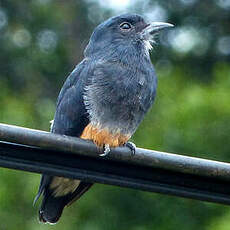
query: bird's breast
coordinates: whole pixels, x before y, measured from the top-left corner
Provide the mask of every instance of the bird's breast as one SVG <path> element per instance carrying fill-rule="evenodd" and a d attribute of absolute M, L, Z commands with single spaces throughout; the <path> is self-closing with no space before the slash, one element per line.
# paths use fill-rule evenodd
<path fill-rule="evenodd" d="M 146 67 L 144 71 L 140 70 L 134 66 L 133 68 L 127 68 L 120 64 L 116 63 L 97 66 L 93 72 L 89 83 L 85 88 L 84 101 L 89 117 L 91 124 L 84 131 L 91 134 L 90 139 L 94 139 L 95 143 L 99 140 L 99 143 L 103 142 L 98 139 L 106 140 L 111 139 L 117 139 L 114 143 L 111 141 L 111 146 L 121 145 L 122 140 L 126 140 L 133 134 L 151 105 L 152 104 L 155 92 L 155 76 L 151 68 Z"/>

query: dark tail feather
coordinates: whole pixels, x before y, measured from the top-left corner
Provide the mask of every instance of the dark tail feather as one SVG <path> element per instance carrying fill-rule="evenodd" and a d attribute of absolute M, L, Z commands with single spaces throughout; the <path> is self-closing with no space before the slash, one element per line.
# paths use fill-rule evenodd
<path fill-rule="evenodd" d="M 41 178 L 41 179 L 38 192 L 33 202 L 33 205 L 35 205 L 37 201 L 47 186 L 50 182 L 51 180 L 51 176 L 46 175 L 42 175 Z"/>
<path fill-rule="evenodd" d="M 74 192 L 74 193 L 66 195 L 66 196 L 59 197 L 55 197 L 52 195 L 52 191 L 48 189 L 44 190 L 44 196 L 41 207 L 39 211 L 39 220 L 42 222 L 47 223 L 54 224 L 58 221 L 61 216 L 63 210 L 66 205 L 70 205 L 71 204 L 75 201 L 80 198 L 80 196 L 84 194 L 92 185 L 93 184 L 89 183 L 81 182 L 77 188 Z"/>
<path fill-rule="evenodd" d="M 39 220 L 44 223 L 48 223 L 52 224 L 56 223 L 59 219 L 65 206 L 65 197 L 58 197 L 56 198 L 50 194 L 45 194 L 42 203 L 41 207 L 39 211 Z"/>
<path fill-rule="evenodd" d="M 69 206 L 74 202 L 78 200 L 85 192 L 89 190 L 89 188 L 94 184 L 90 183 L 81 182 L 73 194 L 70 200 L 69 201 L 66 205 Z"/>

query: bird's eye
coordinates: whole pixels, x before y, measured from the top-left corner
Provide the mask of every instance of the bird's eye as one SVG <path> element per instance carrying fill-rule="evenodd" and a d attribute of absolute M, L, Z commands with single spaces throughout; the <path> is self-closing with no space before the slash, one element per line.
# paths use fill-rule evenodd
<path fill-rule="evenodd" d="M 120 24 L 120 29 L 124 31 L 129 31 L 131 28 L 132 27 L 130 23 L 126 22 Z"/>

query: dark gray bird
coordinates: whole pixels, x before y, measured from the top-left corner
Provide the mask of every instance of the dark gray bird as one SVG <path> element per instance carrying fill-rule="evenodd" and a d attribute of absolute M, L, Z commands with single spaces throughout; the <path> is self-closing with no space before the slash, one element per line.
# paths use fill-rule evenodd
<path fill-rule="evenodd" d="M 99 147 L 104 148 L 105 155 L 114 147 L 126 145 L 131 148 L 133 153 L 135 150 L 134 145 L 128 141 L 134 133 L 138 126 L 153 103 L 156 93 L 157 81 L 154 69 L 150 60 L 149 51 L 153 40 L 153 36 L 161 30 L 172 26 L 171 24 L 165 23 L 146 23 L 142 17 L 136 14 L 126 14 L 113 17 L 96 27 L 84 52 L 84 59 L 75 68 L 69 76 L 63 86 L 58 97 L 56 111 L 51 131 L 54 133 L 78 137 L 85 139 L 91 140 Z M 39 212 L 39 218 L 41 222 L 56 223 L 59 219 L 65 206 L 69 205 L 76 200 L 92 186 L 92 184 L 62 177 L 43 175 L 35 202 L 42 193 L 43 199 Z"/>

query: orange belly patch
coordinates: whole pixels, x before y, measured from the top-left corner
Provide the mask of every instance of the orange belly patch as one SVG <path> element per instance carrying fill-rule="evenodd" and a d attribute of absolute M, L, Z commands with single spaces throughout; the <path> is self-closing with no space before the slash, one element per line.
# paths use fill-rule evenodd
<path fill-rule="evenodd" d="M 128 135 L 124 135 L 119 132 L 119 133 L 114 134 L 110 132 L 109 131 L 109 130 L 105 128 L 103 129 L 98 128 L 100 127 L 93 126 L 90 122 L 85 128 L 80 138 L 84 139 L 91 140 L 99 147 L 101 148 L 106 144 L 110 146 L 111 147 L 116 147 L 124 145 L 130 138 L 132 136 Z"/>

